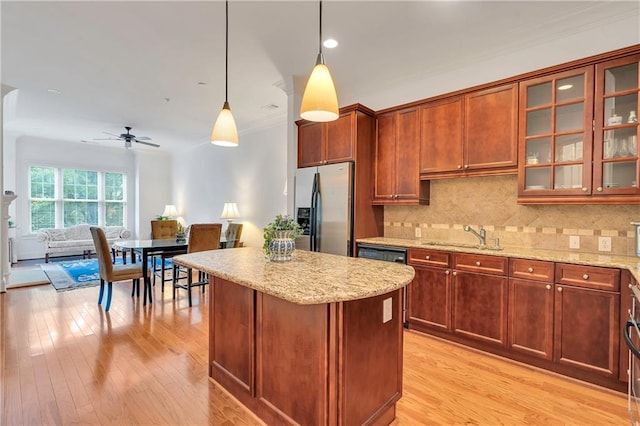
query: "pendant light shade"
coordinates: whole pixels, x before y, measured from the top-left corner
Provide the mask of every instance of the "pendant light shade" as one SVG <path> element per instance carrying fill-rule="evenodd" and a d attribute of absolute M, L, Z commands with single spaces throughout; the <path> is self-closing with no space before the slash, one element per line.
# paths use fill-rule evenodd
<path fill-rule="evenodd" d="M 316 122 L 326 122 L 336 120 L 339 115 L 339 110 L 336 90 L 330 73 L 328 68 L 325 64 L 322 52 L 322 1 L 320 1 L 319 22 L 319 52 L 317 58 L 316 64 L 307 82 L 303 96 L 300 115 L 304 119 Z"/>
<path fill-rule="evenodd" d="M 225 101 L 222 109 L 215 123 L 211 137 L 211 142 L 216 145 L 230 147 L 238 146 L 239 140 L 236 124 L 230 109 L 228 101 L 228 14 L 228 0 L 225 3 Z"/>

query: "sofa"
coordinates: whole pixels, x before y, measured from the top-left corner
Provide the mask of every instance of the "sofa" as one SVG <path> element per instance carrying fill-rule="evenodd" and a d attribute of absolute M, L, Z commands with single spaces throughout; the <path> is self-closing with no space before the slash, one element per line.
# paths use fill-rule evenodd
<path fill-rule="evenodd" d="M 87 257 L 90 258 L 92 252 L 95 252 L 95 246 L 90 231 L 90 225 L 83 224 L 62 228 L 45 228 L 40 230 L 37 235 L 38 240 L 46 244 L 45 255 L 45 262 L 48 263 L 50 255 L 63 254 L 69 255 L 83 253 L 83 258 Z M 101 227 L 104 231 L 110 246 L 113 242 L 130 238 L 132 234 L 129 230 L 122 226 L 108 226 Z"/>

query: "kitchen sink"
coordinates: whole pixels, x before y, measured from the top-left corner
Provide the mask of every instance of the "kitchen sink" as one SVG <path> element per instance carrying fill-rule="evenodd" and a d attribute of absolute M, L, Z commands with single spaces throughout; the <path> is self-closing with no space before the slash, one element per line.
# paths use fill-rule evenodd
<path fill-rule="evenodd" d="M 473 244 L 459 243 L 443 241 L 429 241 L 421 243 L 424 245 L 439 246 L 445 247 L 466 248 L 481 250 L 496 251 L 503 250 L 503 247 L 497 246 L 487 246 L 489 245 L 482 246 L 478 244 Z"/>

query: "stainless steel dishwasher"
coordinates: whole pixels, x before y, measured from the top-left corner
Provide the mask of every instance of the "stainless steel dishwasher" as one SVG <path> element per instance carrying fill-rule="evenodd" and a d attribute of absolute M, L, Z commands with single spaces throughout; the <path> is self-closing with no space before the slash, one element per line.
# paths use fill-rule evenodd
<path fill-rule="evenodd" d="M 407 256 L 407 249 L 398 247 L 368 244 L 364 244 L 357 244 L 357 257 L 359 257 L 376 260 L 406 264 Z M 407 285 L 403 289 L 403 326 L 408 329 L 407 312 Z"/>

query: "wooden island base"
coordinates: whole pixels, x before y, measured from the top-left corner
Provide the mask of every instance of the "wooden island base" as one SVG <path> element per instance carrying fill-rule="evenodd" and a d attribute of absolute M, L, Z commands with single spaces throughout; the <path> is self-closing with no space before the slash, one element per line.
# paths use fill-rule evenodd
<path fill-rule="evenodd" d="M 397 289 L 383 295 L 348 301 L 320 304 L 296 304 L 218 277 L 212 278 L 210 297 L 209 375 L 264 421 L 268 424 L 341 425 L 374 424 L 390 424 L 395 417 L 395 406 L 402 394 L 402 289 Z M 391 319 L 383 323 L 383 305 L 390 299 Z"/>

